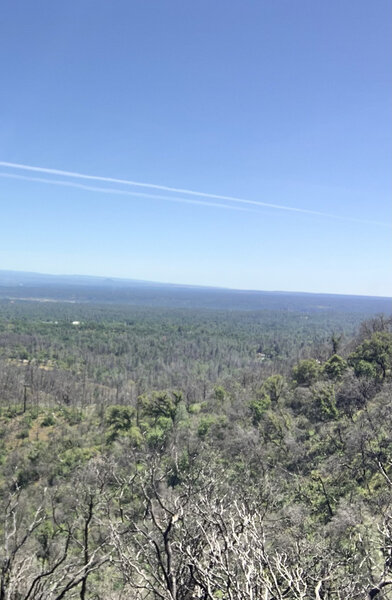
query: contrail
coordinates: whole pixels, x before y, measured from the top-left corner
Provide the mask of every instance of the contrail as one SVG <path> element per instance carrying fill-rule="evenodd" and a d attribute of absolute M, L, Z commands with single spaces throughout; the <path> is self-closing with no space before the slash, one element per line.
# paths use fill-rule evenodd
<path fill-rule="evenodd" d="M 61 176 L 89 180 L 120 184 L 125 185 L 175 193 L 231 202 L 285 211 L 307 214 L 329 218 L 353 222 L 385 226 L 386 224 L 382 222 L 359 219 L 352 217 L 347 217 L 313 210 L 246 199 L 237 197 L 215 194 L 180 188 L 116 178 L 92 175 L 62 170 L 2 161 L 0 161 L 0 166 L 10 168 Z M 62 185 L 66 182 L 57 182 L 58 185 Z M 111 193 L 122 193 L 120 190 Z M 169 200 L 169 196 L 161 199 Z M 193 203 L 201 204 L 201 200 Z M 92 191 L 101 191 L 101 189 L 91 190 Z M 216 205 L 222 207 L 222 204 Z M 84 189 L 88 189 L 86 185 Z"/>
<path fill-rule="evenodd" d="M 236 197 L 214 194 L 186 189 L 160 185 L 115 178 L 91 175 L 49 168 L 0 161 L 0 166 L 44 173 L 69 177 L 113 183 L 134 186 L 190 195 L 240 203 L 248 204 L 265 207 L 290 211 L 301 212 L 325 216 L 325 214 L 317 211 L 274 204 L 240 198 Z"/>
<path fill-rule="evenodd" d="M 24 176 L 6 173 L 0 173 L 0 177 L 36 182 L 75 188 L 102 193 L 123 195 L 137 197 L 143 197 L 151 199 L 164 200 L 173 202 L 207 206 L 224 209 L 251 212 L 257 213 L 258 211 L 248 208 L 229 205 L 206 201 L 172 197 L 168 196 L 138 192 L 134 192 L 126 190 L 121 190 L 113 188 L 105 188 L 81 184 L 73 182 L 35 177 Z"/>

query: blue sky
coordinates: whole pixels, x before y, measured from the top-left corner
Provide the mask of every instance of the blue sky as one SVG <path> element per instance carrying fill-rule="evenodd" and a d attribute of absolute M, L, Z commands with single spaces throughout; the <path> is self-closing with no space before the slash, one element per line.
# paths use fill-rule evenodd
<path fill-rule="evenodd" d="M 0 104 L 0 161 L 142 182 L 318 212 L 322 215 L 137 187 L 110 182 L 91 181 L 0 166 L 0 173 L 26 178 L 0 177 L 0 268 L 55 273 L 78 273 L 254 289 L 392 295 L 391 110 L 391 51 L 392 6 L 389 0 L 294 0 L 198 0 L 190 3 L 183 0 L 79 0 L 75 2 L 4 0 L 0 14 L 0 50 L 2 58 Z M 75 187 L 32 181 L 33 177 L 106 188 L 106 193 Z M 180 201 L 117 194 L 111 189 L 169 196 Z"/>

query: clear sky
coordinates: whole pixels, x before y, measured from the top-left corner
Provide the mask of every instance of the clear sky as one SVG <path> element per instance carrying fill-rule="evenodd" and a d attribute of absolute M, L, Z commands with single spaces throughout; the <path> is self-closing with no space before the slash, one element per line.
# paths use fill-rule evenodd
<path fill-rule="evenodd" d="M 51 0 L 3 0 L 0 12 L 1 89 L 0 94 L 0 161 L 141 182 L 244 199 L 249 203 L 109 182 L 0 166 L 0 269 L 99 275 L 254 289 L 392 295 L 391 111 L 392 7 L 390 0 L 79 0 L 58 2 Z M 286 210 L 261 203 L 303 210 Z M 49 179 L 74 185 L 47 183 Z M 105 192 L 85 188 L 105 188 Z"/>

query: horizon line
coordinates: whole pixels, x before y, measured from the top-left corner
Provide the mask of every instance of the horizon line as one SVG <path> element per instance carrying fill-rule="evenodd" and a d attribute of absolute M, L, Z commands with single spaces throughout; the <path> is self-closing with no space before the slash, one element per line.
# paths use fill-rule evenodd
<path fill-rule="evenodd" d="M 112 280 L 130 282 L 139 282 L 149 284 L 156 284 L 177 287 L 203 288 L 212 290 L 233 291 L 254 293 L 283 294 L 296 294 L 311 295 L 334 296 L 343 296 L 363 298 L 378 298 L 388 300 L 392 300 L 392 295 L 376 295 L 335 292 L 320 292 L 314 291 L 310 292 L 295 290 L 283 290 L 275 289 L 271 290 L 263 289 L 239 288 L 222 286 L 192 283 L 178 283 L 166 281 L 158 281 L 146 279 L 139 279 L 128 277 L 123 277 L 107 275 L 90 275 L 74 273 L 48 273 L 33 271 L 24 271 L 9 269 L 0 269 L 0 274 L 5 273 L 37 275 L 52 277 L 75 277 L 108 280 Z"/>

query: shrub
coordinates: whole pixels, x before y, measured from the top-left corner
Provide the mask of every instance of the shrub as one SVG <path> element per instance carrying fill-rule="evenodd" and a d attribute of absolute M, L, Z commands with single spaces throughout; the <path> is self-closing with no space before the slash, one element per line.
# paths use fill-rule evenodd
<path fill-rule="evenodd" d="M 294 368 L 292 372 L 294 381 L 299 385 L 304 385 L 309 386 L 317 380 L 319 376 L 320 372 L 320 364 L 315 360 L 313 359 L 301 360 Z"/>
<path fill-rule="evenodd" d="M 340 356 L 335 354 L 322 366 L 322 371 L 325 376 L 330 379 L 336 380 L 340 380 L 347 369 L 348 365 L 346 361 Z"/>

